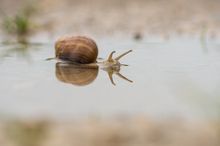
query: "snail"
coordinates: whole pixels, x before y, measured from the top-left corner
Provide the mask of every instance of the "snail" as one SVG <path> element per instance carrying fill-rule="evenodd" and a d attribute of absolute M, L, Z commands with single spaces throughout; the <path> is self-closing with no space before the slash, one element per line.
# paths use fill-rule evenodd
<path fill-rule="evenodd" d="M 113 85 L 115 85 L 114 81 L 113 80 L 112 75 L 115 74 L 124 79 L 130 82 L 132 82 L 132 81 L 123 76 L 119 73 L 121 65 L 122 66 L 128 66 L 125 64 L 121 64 L 119 61 L 121 58 L 131 52 L 133 51 L 131 50 L 130 50 L 114 58 L 113 59 L 113 55 L 116 51 L 112 51 L 108 57 L 108 59 L 104 61 L 100 62 L 97 61 L 98 53 L 98 47 L 94 40 L 88 37 L 82 36 L 68 36 L 66 37 L 62 37 L 57 40 L 55 44 L 55 58 L 66 62 L 67 63 L 74 64 L 74 66 L 78 68 L 95 69 L 99 68 L 99 67 L 105 71 L 107 71 L 110 79 Z"/>

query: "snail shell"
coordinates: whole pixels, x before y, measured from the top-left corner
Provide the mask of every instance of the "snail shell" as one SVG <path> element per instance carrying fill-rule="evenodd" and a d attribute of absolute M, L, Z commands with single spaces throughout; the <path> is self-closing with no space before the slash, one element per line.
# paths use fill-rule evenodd
<path fill-rule="evenodd" d="M 96 68 L 90 69 L 92 68 L 82 68 L 74 64 L 67 64 L 59 62 L 60 63 L 56 63 L 56 75 L 57 79 L 65 83 L 68 83 L 79 86 L 84 86 L 89 84 L 93 82 L 96 78 L 98 74 L 98 67 Z"/>
<path fill-rule="evenodd" d="M 95 63 L 98 55 L 98 48 L 95 42 L 90 38 L 82 36 L 71 36 L 67 37 L 63 37 L 57 40 L 55 44 L 55 52 L 56 58 L 63 60 L 69 61 L 81 64 L 84 64 Z"/>

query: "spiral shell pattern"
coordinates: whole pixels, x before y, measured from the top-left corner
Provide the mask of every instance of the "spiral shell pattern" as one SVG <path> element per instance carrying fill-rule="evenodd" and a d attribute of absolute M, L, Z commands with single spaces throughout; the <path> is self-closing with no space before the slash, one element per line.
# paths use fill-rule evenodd
<path fill-rule="evenodd" d="M 81 36 L 72 36 L 68 37 L 64 37 L 57 40 L 55 44 L 55 52 L 56 58 L 63 60 L 69 61 L 81 64 L 87 64 L 96 62 L 96 61 L 98 54 L 98 48 L 95 42 L 91 39 L 87 37 Z"/>

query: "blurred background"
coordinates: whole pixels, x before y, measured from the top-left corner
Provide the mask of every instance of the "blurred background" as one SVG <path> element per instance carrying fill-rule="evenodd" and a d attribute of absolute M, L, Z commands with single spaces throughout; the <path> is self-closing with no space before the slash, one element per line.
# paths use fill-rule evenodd
<path fill-rule="evenodd" d="M 220 146 L 220 140 L 220 79 L 219 75 L 220 71 L 220 0 L 61 0 L 0 0 L 0 111 L 0 146 L 58 146 L 62 145 L 69 146 L 132 146 L 137 145 L 162 146 Z M 93 38 L 99 47 L 99 59 L 106 58 L 109 53 L 114 50 L 121 53 L 133 48 L 133 52 L 124 58 L 122 62 L 129 65 L 112 75 L 117 86 L 112 85 L 108 77 L 109 71 L 77 69 L 71 66 L 63 67 L 54 60 L 46 61 L 47 58 L 54 57 L 54 48 L 55 40 L 64 35 L 83 35 Z M 127 81 L 117 76 L 118 72 L 127 77 Z M 126 82 L 131 79 L 134 83 Z"/>
<path fill-rule="evenodd" d="M 90 35 L 119 35 L 128 34 L 129 36 L 136 35 L 150 36 L 159 34 L 167 37 L 174 34 L 183 35 L 181 34 L 199 35 L 204 31 L 208 31 L 209 35 L 215 37 L 219 31 L 219 1 L 217 0 L 171 0 L 139 0 L 135 1 L 129 0 L 112 0 L 108 1 L 104 0 L 62 0 L 64 1 L 52 0 L 19 0 L 13 1 L 1 0 L 0 11 L 1 9 L 1 16 L 3 23 L 7 23 L 5 18 L 25 15 L 21 13 L 27 13 L 28 19 L 31 19 L 28 25 L 28 31 L 38 33 L 46 33 L 54 36 L 62 34 L 73 34 L 71 33 Z"/>

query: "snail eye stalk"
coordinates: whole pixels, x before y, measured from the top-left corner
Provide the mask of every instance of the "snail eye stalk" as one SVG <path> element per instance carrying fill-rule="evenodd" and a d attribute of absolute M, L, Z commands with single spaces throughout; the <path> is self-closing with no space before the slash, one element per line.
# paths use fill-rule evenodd
<path fill-rule="evenodd" d="M 114 53 L 116 52 L 114 51 L 112 51 L 109 56 L 108 59 L 109 62 L 113 62 L 113 58 L 112 58 Z"/>
<path fill-rule="evenodd" d="M 131 52 L 133 51 L 131 50 L 128 51 L 122 54 L 115 58 L 116 61 L 117 59 L 117 61 L 121 59 L 121 58 Z"/>

